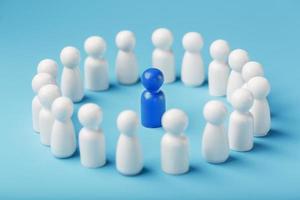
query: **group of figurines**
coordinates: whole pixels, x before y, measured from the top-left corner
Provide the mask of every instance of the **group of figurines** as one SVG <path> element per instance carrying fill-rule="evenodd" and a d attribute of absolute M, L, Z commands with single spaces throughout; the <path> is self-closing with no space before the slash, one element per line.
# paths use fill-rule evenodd
<path fill-rule="evenodd" d="M 207 122 L 203 132 L 202 145 L 202 156 L 208 163 L 221 163 L 226 161 L 229 156 L 230 150 L 239 151 L 248 151 L 252 149 L 254 136 L 265 136 L 269 132 L 271 124 L 270 111 L 267 96 L 270 91 L 270 85 L 264 74 L 262 65 L 257 62 L 249 61 L 248 53 L 241 49 L 230 50 L 228 43 L 224 40 L 216 40 L 210 46 L 210 54 L 213 60 L 209 65 L 208 80 L 209 94 L 213 96 L 225 96 L 234 109 L 229 118 L 228 130 L 225 130 L 224 122 L 227 115 L 227 109 L 221 101 L 213 100 L 206 103 L 203 110 L 204 117 Z M 152 35 L 152 41 L 155 47 L 152 57 L 152 67 L 144 71 L 140 79 L 145 89 L 141 95 L 140 117 L 133 110 L 124 110 L 117 118 L 117 128 L 121 132 L 116 149 L 116 168 L 123 175 L 135 175 L 141 172 L 143 165 L 143 156 L 137 132 L 139 123 L 148 128 L 162 127 L 166 131 L 161 141 L 161 165 L 164 172 L 170 174 L 182 174 L 189 171 L 189 142 L 184 133 L 188 125 L 188 116 L 184 111 L 174 108 L 166 111 L 166 99 L 164 93 L 160 89 L 164 83 L 168 84 L 175 81 L 176 74 L 174 58 L 172 49 L 173 37 L 171 31 L 163 27 L 154 31 Z M 77 147 L 77 140 L 73 123 L 71 119 L 73 112 L 73 103 L 80 102 L 84 95 L 84 89 L 95 91 L 101 91 L 109 89 L 108 64 L 104 57 L 106 46 L 104 39 L 98 36 L 92 36 L 85 41 L 84 48 L 87 54 L 84 64 L 84 84 L 82 80 L 79 67 L 80 63 L 80 53 L 75 47 L 67 46 L 61 51 L 60 58 L 63 68 L 60 87 L 57 83 L 58 64 L 52 59 L 44 59 L 38 64 L 37 72 L 32 81 L 32 87 L 36 95 L 32 102 L 33 129 L 40 134 L 40 140 L 43 145 L 50 146 L 52 154 L 59 158 L 66 158 L 73 155 Z M 80 160 L 83 166 L 90 168 L 102 167 L 106 162 L 105 136 L 101 128 L 103 115 L 101 107 L 94 103 L 86 103 L 79 108 L 78 118 L 83 127 L 79 134 L 79 144 Z M 203 85 L 205 77 L 204 65 L 201 54 L 203 43 L 202 35 L 194 31 L 184 35 L 182 42 L 185 52 L 182 63 L 181 72 L 181 79 L 185 86 L 195 87 Z M 120 31 L 116 37 L 116 44 L 119 49 L 115 64 L 116 78 L 119 84 L 128 85 L 134 84 L 139 80 L 138 63 L 134 51 L 135 43 L 135 35 L 130 31 Z"/>

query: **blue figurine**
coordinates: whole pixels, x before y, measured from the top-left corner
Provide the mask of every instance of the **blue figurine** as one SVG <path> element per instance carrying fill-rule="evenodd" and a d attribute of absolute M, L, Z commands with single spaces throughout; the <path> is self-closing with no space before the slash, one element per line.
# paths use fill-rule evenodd
<path fill-rule="evenodd" d="M 161 127 L 161 119 L 166 109 L 165 96 L 163 92 L 160 89 L 164 81 L 164 78 L 162 73 L 159 69 L 155 68 L 150 68 L 146 70 L 145 70 L 143 74 L 142 73 L 141 81 L 143 85 L 145 88 L 141 96 L 141 121 L 143 126 L 148 128 L 152 128 Z"/>

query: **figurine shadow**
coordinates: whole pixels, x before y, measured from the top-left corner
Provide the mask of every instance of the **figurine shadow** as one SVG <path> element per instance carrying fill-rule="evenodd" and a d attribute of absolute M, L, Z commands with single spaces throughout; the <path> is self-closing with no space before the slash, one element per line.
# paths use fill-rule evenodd
<path fill-rule="evenodd" d="M 208 87 L 208 80 L 206 78 L 200 87 Z"/>
<path fill-rule="evenodd" d="M 227 164 L 231 165 L 237 163 L 238 163 L 239 159 L 238 160 L 235 156 L 231 155 L 228 157 L 228 159 L 222 164 Z"/>
<path fill-rule="evenodd" d="M 120 90 L 120 88 L 118 84 L 119 83 L 111 83 L 108 89 L 103 92 L 116 91 Z"/>
<path fill-rule="evenodd" d="M 252 150 L 251 151 L 255 153 L 267 152 L 271 150 L 270 146 L 266 144 L 264 144 L 260 142 L 257 142 L 257 140 L 254 144 L 254 146 Z"/>
<path fill-rule="evenodd" d="M 143 168 L 139 175 L 145 176 L 151 174 L 152 172 L 149 167 L 143 167 Z"/>
<path fill-rule="evenodd" d="M 81 105 L 87 103 L 93 102 L 97 100 L 96 99 L 92 97 L 90 96 L 92 95 L 85 94 L 83 98 L 80 102 L 74 104 L 79 105 Z"/>
<path fill-rule="evenodd" d="M 195 165 L 190 165 L 189 170 L 187 173 L 184 174 L 188 174 L 191 173 L 192 174 L 197 173 L 197 174 L 201 172 L 201 171 L 200 167 L 199 167 Z"/>
<path fill-rule="evenodd" d="M 181 76 L 180 75 L 176 75 L 174 83 L 175 82 L 176 83 L 181 81 Z"/>
<path fill-rule="evenodd" d="M 281 130 L 275 129 L 272 128 L 269 132 L 268 135 L 265 136 L 266 138 L 270 138 L 272 140 L 279 140 L 286 139 L 290 137 L 290 135 L 289 135 L 285 132 Z"/>

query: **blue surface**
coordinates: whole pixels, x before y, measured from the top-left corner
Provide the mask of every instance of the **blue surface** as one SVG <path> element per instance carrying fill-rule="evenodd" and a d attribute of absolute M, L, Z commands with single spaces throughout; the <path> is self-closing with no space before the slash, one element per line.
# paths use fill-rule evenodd
<path fill-rule="evenodd" d="M 18 1 L 0 0 L 0 53 L 1 125 L 0 156 L 1 160 L 0 181 L 0 199 L 19 198 L 36 199 L 94 198 L 100 197 L 130 199 L 146 198 L 179 199 L 300 199 L 300 178 L 300 110 L 299 106 L 300 94 L 299 90 L 300 70 L 299 64 L 300 42 L 300 5 L 299 1 L 205 1 L 184 1 L 177 3 L 170 1 L 124 1 L 120 2 L 108 1 Z M 129 87 L 116 85 L 114 77 L 114 60 L 117 53 L 114 41 L 115 34 L 122 29 L 130 29 L 136 33 L 137 41 L 136 51 L 141 72 L 151 65 L 151 34 L 154 29 L 162 26 L 170 28 L 174 33 L 174 51 L 176 58 L 178 72 L 183 54 L 181 39 L 186 31 L 200 31 L 205 39 L 203 54 L 206 67 L 210 61 L 207 48 L 214 39 L 221 38 L 228 40 L 232 48 L 243 48 L 248 50 L 253 60 L 258 60 L 264 65 L 266 75 L 272 86 L 272 91 L 269 97 L 272 114 L 272 129 L 268 137 L 255 139 L 255 148 L 249 153 L 232 153 L 229 161 L 221 165 L 207 164 L 200 155 L 200 144 L 204 121 L 202 115 L 202 109 L 205 102 L 213 98 L 208 95 L 207 85 L 199 88 L 188 88 L 183 86 L 181 82 L 163 86 L 167 101 L 167 108 L 177 107 L 186 111 L 190 119 L 190 125 L 186 132 L 190 140 L 190 173 L 180 176 L 165 175 L 160 169 L 160 139 L 163 133 L 163 129 L 148 129 L 141 127 L 140 134 L 145 160 L 145 169 L 139 177 L 123 177 L 115 171 L 114 156 L 118 133 L 115 122 L 118 113 L 124 109 L 132 109 L 139 111 L 139 101 L 143 87 L 139 84 Z M 95 102 L 102 106 L 104 113 L 103 127 L 107 140 L 108 165 L 102 168 L 93 170 L 84 168 L 80 165 L 78 153 L 70 159 L 56 159 L 50 153 L 49 149 L 39 144 L 39 136 L 33 132 L 31 122 L 31 101 L 33 96 L 31 88 L 31 80 L 35 72 L 38 61 L 47 57 L 58 60 L 60 50 L 67 45 L 74 45 L 81 50 L 84 60 L 83 43 L 85 38 L 94 34 L 99 34 L 107 40 L 108 46 L 107 58 L 110 64 L 110 71 L 112 78 L 111 88 L 108 92 L 97 93 L 87 92 L 83 102 Z M 74 120 L 77 131 L 80 127 L 75 114 Z"/>
<path fill-rule="evenodd" d="M 142 74 L 141 78 L 141 82 L 145 89 L 142 93 L 141 95 L 140 108 L 140 119 L 141 123 L 144 127 L 151 128 L 158 128 L 162 126 L 161 124 L 161 120 L 162 116 L 166 110 L 166 103 L 165 96 L 162 90 L 159 89 L 162 87 L 164 81 L 164 77 L 162 72 L 158 69 L 152 67 L 150 68 L 145 70 Z"/>

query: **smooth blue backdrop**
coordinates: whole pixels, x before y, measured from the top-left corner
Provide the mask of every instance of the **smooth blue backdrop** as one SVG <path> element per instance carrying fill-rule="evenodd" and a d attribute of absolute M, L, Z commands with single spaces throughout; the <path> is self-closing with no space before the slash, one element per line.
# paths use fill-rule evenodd
<path fill-rule="evenodd" d="M 161 1 L 157 0 L 147 1 L 37 1 L 18 1 L 0 0 L 0 89 L 1 93 L 0 114 L 0 130 L 1 134 L 0 145 L 0 199 L 16 198 L 29 199 L 71 199 L 82 198 L 89 199 L 101 197 L 105 199 L 227 199 L 299 199 L 300 179 L 300 124 L 299 93 L 300 69 L 300 27 L 300 1 L 262 1 L 258 0 L 246 1 Z M 200 152 L 202 131 L 204 127 L 202 109 L 205 102 L 213 98 L 208 95 L 207 85 L 199 88 L 185 88 L 180 81 L 163 87 L 167 100 L 167 108 L 177 107 L 186 111 L 190 119 L 190 125 L 186 132 L 190 140 L 190 173 L 180 176 L 165 175 L 160 169 L 160 139 L 163 133 L 163 129 L 146 129 L 141 127 L 139 132 L 144 152 L 145 169 L 141 175 L 134 177 L 124 177 L 115 170 L 115 150 L 118 134 L 115 124 L 116 115 L 124 109 L 132 109 L 139 112 L 139 100 L 142 89 L 140 84 L 128 87 L 116 85 L 114 75 L 114 61 L 117 51 L 114 42 L 114 38 L 117 32 L 123 29 L 130 29 L 136 33 L 137 41 L 136 51 L 141 72 L 151 64 L 151 53 L 153 48 L 150 40 L 152 31 L 159 27 L 169 27 L 174 33 L 174 52 L 176 56 L 176 66 L 179 73 L 183 51 L 181 40 L 184 33 L 190 31 L 198 31 L 202 33 L 205 40 L 203 52 L 206 68 L 211 60 L 208 53 L 209 44 L 215 39 L 222 38 L 228 40 L 232 48 L 243 48 L 249 51 L 251 59 L 261 62 L 264 66 L 266 76 L 272 84 L 272 91 L 269 98 L 272 112 L 272 129 L 269 136 L 255 139 L 255 146 L 252 152 L 244 153 L 232 152 L 229 161 L 221 165 L 208 164 L 202 158 Z M 84 168 L 80 165 L 78 153 L 70 159 L 56 159 L 50 153 L 49 148 L 42 146 L 39 142 L 39 135 L 33 132 L 31 122 L 31 102 L 33 95 L 31 88 L 31 80 L 35 73 L 37 64 L 43 58 L 54 58 L 59 62 L 59 52 L 65 45 L 73 45 L 79 48 L 82 54 L 81 68 L 86 55 L 83 50 L 83 43 L 86 37 L 97 34 L 102 36 L 107 40 L 108 48 L 106 55 L 110 65 L 111 87 L 110 91 L 98 93 L 86 92 L 86 97 L 82 103 L 97 102 L 104 110 L 103 128 L 106 134 L 108 163 L 105 167 L 93 170 Z M 78 103 L 73 117 L 77 131 L 80 127 L 76 115 Z"/>

